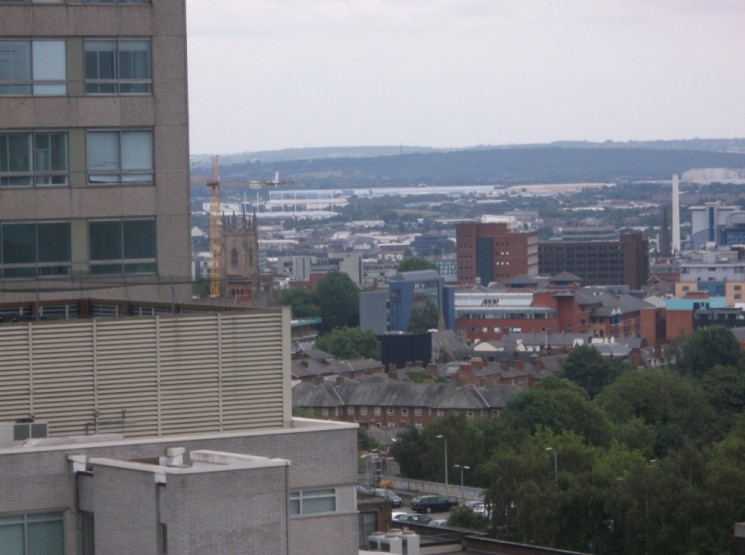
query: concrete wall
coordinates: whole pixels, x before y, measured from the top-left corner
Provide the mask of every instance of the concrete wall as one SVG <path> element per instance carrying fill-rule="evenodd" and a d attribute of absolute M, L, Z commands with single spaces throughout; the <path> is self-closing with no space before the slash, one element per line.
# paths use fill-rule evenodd
<path fill-rule="evenodd" d="M 163 455 L 168 447 L 184 447 L 187 451 L 201 449 L 289 459 L 288 482 L 290 489 L 346 487 L 353 491 L 356 484 L 356 426 L 300 420 L 294 422 L 294 428 L 237 434 L 208 435 L 120 441 L 97 445 L 69 445 L 54 447 L 0 450 L 0 513 L 12 514 L 30 511 L 63 510 L 65 514 L 66 555 L 79 554 L 79 518 L 76 489 L 77 478 L 68 459 L 69 455 L 130 460 L 156 458 Z M 289 553 L 300 555 L 319 553 L 331 555 L 348 555 L 357 551 L 357 512 L 352 508 L 347 511 L 321 517 L 293 517 L 289 519 Z M 148 520 L 136 550 L 117 551 L 114 545 L 126 537 L 102 539 L 109 547 L 99 552 L 110 554 L 125 553 L 141 553 L 153 539 L 151 522 L 156 508 L 151 475 L 147 484 L 149 494 L 135 486 L 131 492 L 121 491 L 121 502 L 140 504 L 132 510 L 142 512 L 133 519 L 143 518 Z M 252 490 L 253 485 L 247 484 L 241 494 L 256 496 L 260 505 L 264 494 L 271 495 L 279 486 L 278 479 L 261 480 L 261 489 Z M 112 479 L 112 487 L 93 493 L 97 513 L 100 505 L 117 492 L 116 480 Z M 209 488 L 200 485 L 193 490 L 185 490 L 184 495 L 191 493 L 197 498 L 209 497 Z M 198 519 L 198 508 L 182 517 L 193 523 Z M 215 523 L 213 519 L 205 523 L 206 529 L 194 534 L 208 534 Z M 276 504 L 268 508 L 268 513 L 281 511 Z M 272 550 L 255 549 L 255 553 L 278 553 Z M 216 485 L 224 489 L 224 484 L 217 480 Z M 228 497 L 226 503 L 236 502 Z"/>

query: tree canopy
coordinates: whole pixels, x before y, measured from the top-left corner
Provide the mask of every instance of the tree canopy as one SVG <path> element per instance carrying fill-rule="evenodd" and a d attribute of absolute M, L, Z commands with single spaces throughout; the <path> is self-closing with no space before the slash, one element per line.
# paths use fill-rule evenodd
<path fill-rule="evenodd" d="M 431 329 L 435 329 L 438 327 L 439 313 L 437 308 L 431 300 L 427 299 L 425 303 L 414 306 L 410 315 L 406 331 L 416 333 L 424 333 Z"/>
<path fill-rule="evenodd" d="M 618 377 L 622 371 L 621 362 L 617 359 L 606 359 L 593 346 L 577 346 L 572 349 L 562 365 L 562 375 L 585 390 L 592 399 Z"/>
<path fill-rule="evenodd" d="M 324 333 L 340 327 L 355 327 L 359 325 L 359 289 L 349 276 L 341 272 L 335 270 L 326 274 L 318 283 L 312 292 L 319 307 L 322 320 L 320 330 Z"/>
<path fill-rule="evenodd" d="M 397 270 L 399 273 L 404 272 L 424 270 L 437 270 L 436 266 L 432 263 L 425 259 L 420 257 L 410 257 L 404 259 L 399 265 Z"/>
<path fill-rule="evenodd" d="M 695 330 L 677 344 L 676 357 L 676 367 L 681 374 L 700 377 L 716 365 L 738 367 L 742 364 L 743 356 L 739 344 L 730 330 L 721 326 L 710 326 Z"/>
<path fill-rule="evenodd" d="M 319 305 L 316 302 L 313 293 L 303 288 L 297 287 L 296 288 L 286 289 L 280 293 L 279 301 L 281 305 L 290 306 L 293 318 L 304 318 L 320 316 L 321 312 Z"/>
<path fill-rule="evenodd" d="M 339 358 L 348 360 L 357 359 L 379 359 L 378 344 L 377 339 L 374 333 L 368 330 L 363 330 L 359 328 L 343 327 L 335 329 L 328 333 L 317 338 L 315 344 L 317 348 L 330 353 Z"/>

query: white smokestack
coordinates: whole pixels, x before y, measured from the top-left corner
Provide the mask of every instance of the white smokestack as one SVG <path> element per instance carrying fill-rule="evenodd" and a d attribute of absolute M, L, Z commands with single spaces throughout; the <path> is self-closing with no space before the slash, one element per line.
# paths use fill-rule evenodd
<path fill-rule="evenodd" d="M 672 178 L 672 251 L 673 255 L 678 255 L 680 251 L 680 214 L 679 191 L 679 183 L 677 174 L 674 174 Z"/>

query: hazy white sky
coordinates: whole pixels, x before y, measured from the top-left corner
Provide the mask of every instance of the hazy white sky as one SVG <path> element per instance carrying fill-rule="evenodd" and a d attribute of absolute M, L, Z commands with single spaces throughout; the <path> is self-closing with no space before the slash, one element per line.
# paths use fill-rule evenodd
<path fill-rule="evenodd" d="M 301 147 L 379 145 L 457 147 L 566 140 L 634 140 L 745 136 L 745 73 L 742 60 L 745 53 L 745 0 L 187 0 L 191 143 L 191 153 L 228 153 Z"/>

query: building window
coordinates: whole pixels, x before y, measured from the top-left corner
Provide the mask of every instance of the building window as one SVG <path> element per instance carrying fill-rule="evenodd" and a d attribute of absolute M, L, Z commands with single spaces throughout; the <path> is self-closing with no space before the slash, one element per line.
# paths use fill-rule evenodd
<path fill-rule="evenodd" d="M 50 513 L 26 514 L 0 517 L 0 543 L 3 555 L 60 555 L 64 552 L 63 533 L 63 512 L 52 512 Z"/>
<path fill-rule="evenodd" d="M 404 416 L 408 416 L 409 413 L 408 408 L 402 408 L 401 411 L 401 415 Z"/>
<path fill-rule="evenodd" d="M 350 406 L 348 406 L 347 409 L 347 415 L 352 416 L 354 416 L 355 412 L 355 411 L 354 407 Z"/>
<path fill-rule="evenodd" d="M 368 414 L 368 408 L 366 407 L 360 407 L 360 415 L 363 416 L 367 416 Z"/>
<path fill-rule="evenodd" d="M 124 131 L 111 130 L 107 131 L 88 131 L 86 139 L 88 178 L 88 183 L 93 184 L 149 184 L 153 183 L 153 132 L 149 130 L 130 130 Z"/>
<path fill-rule="evenodd" d="M 0 95 L 63 95 L 67 94 L 66 81 L 66 49 L 64 40 L 14 40 L 0 40 Z"/>
<path fill-rule="evenodd" d="M 336 491 L 333 487 L 328 489 L 304 490 L 289 493 L 289 509 L 290 515 L 295 515 L 336 512 Z"/>
<path fill-rule="evenodd" d="M 94 522 L 94 513 L 86 511 L 80 511 L 81 521 L 81 545 L 82 555 L 95 555 L 95 545 Z"/>
<path fill-rule="evenodd" d="M 148 94 L 152 92 L 152 80 L 151 41 L 147 39 L 86 39 L 85 44 L 85 88 L 86 94 Z"/>
<path fill-rule="evenodd" d="M 415 416 L 422 416 L 422 409 L 420 408 L 416 408 L 414 409 L 415 413 L 414 412 Z"/>
<path fill-rule="evenodd" d="M 418 422 L 414 424 L 416 429 L 421 429 L 423 428 L 423 424 Z"/>
<path fill-rule="evenodd" d="M 325 417 L 327 417 L 329 416 L 329 412 L 328 408 L 322 408 L 321 411 L 321 415 Z"/>
<path fill-rule="evenodd" d="M 395 414 L 395 409 L 393 408 L 388 408 L 387 411 L 387 415 L 390 416 L 394 416 Z"/>
<path fill-rule="evenodd" d="M 70 274 L 71 262 L 71 239 L 70 224 L 66 222 L 51 222 L 49 223 L 23 223 L 3 224 L 0 228 L 0 255 L 2 262 L 2 277 L 7 279 L 12 278 L 66 276 Z"/>
<path fill-rule="evenodd" d="M 111 274 L 133 274 L 154 273 L 156 269 L 156 228 L 154 219 L 134 219 L 132 220 L 102 220 L 89 222 L 90 273 L 98 275 Z"/>
<path fill-rule="evenodd" d="M 437 417 L 443 417 L 444 415 L 444 410 L 440 409 L 437 409 L 436 414 Z"/>
<path fill-rule="evenodd" d="M 474 411 L 472 410 L 468 410 L 467 413 L 467 418 L 469 419 L 473 419 L 474 417 Z"/>
<path fill-rule="evenodd" d="M 68 149 L 67 132 L 20 132 L 18 133 L 0 133 L 0 186 L 4 187 L 23 186 L 66 185 L 68 181 Z"/>
<path fill-rule="evenodd" d="M 375 407 L 374 410 L 374 415 L 378 416 L 381 415 L 381 407 Z"/>

